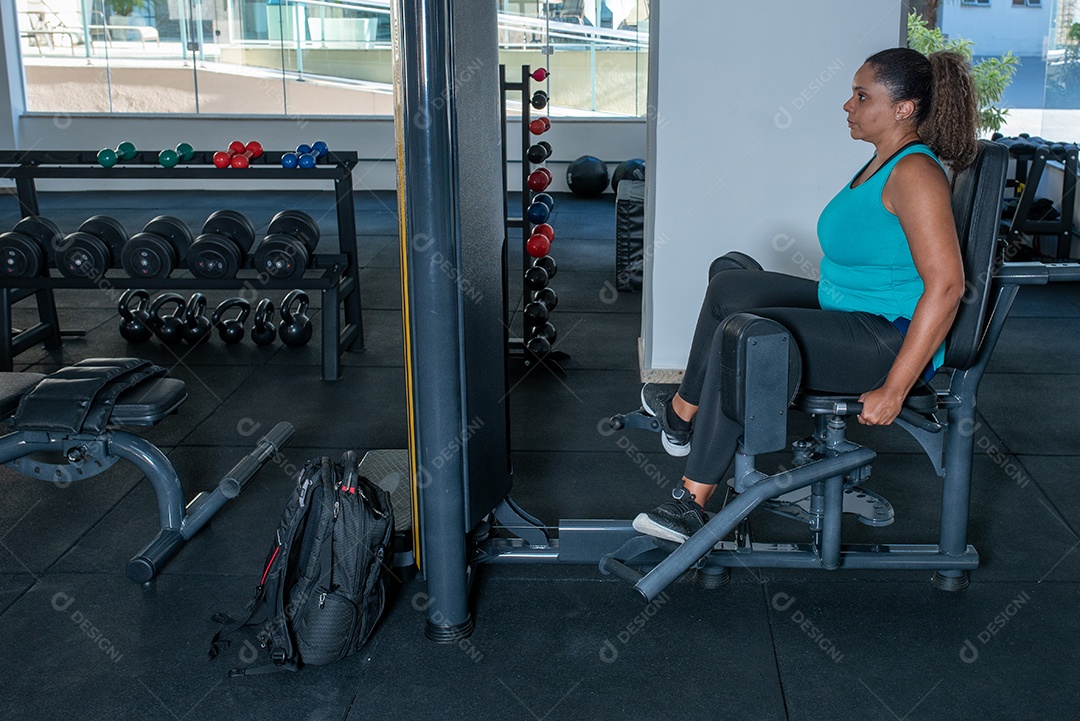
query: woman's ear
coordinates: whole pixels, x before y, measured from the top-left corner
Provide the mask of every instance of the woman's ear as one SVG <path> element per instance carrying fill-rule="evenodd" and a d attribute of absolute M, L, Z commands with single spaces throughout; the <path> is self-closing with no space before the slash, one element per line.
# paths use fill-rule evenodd
<path fill-rule="evenodd" d="M 915 103 L 911 100 L 905 100 L 898 103 L 896 107 L 896 119 L 902 121 L 913 117 L 915 112 Z"/>

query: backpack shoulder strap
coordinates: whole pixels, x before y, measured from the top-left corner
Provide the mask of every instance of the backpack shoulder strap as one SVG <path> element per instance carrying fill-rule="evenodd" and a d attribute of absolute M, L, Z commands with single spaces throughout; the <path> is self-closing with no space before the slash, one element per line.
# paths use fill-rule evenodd
<path fill-rule="evenodd" d="M 310 507 L 311 487 L 319 478 L 319 467 L 309 462 L 302 469 L 275 535 L 275 542 L 268 554 L 264 569 L 254 597 L 246 606 L 247 615 L 240 621 L 219 613 L 213 620 L 230 625 L 216 633 L 211 642 L 209 655 L 212 660 L 231 644 L 226 638 L 242 627 L 275 621 L 275 617 L 283 618 L 284 610 L 285 581 L 291 549 L 303 520 Z M 288 666 L 288 660 L 295 655 L 287 629 L 279 641 L 284 644 L 286 661 L 273 666 Z M 230 676 L 251 673 L 255 670 L 235 669 L 230 672 Z"/>

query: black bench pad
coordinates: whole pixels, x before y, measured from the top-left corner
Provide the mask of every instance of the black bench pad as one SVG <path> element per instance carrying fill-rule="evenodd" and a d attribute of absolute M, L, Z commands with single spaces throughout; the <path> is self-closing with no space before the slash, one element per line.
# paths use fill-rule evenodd
<path fill-rule="evenodd" d="M 117 399 L 109 420 L 110 425 L 141 426 L 153 425 L 176 410 L 187 398 L 185 382 L 177 378 L 163 377 L 152 380 L 123 392 Z"/>
<path fill-rule="evenodd" d="M 46 377 L 44 374 L 27 372 L 5 372 L 0 374 L 0 418 L 7 418 L 16 410 L 21 399 L 26 393 Z"/>
<path fill-rule="evenodd" d="M 174 411 L 187 400 L 187 385 L 178 378 L 152 377 L 143 380 L 123 391 L 114 399 L 108 412 L 108 425 L 154 425 Z M 11 417 L 27 394 L 49 376 L 30 372 L 0 372 L 0 419 Z M 82 406 L 79 400 L 72 397 L 71 405 Z"/>

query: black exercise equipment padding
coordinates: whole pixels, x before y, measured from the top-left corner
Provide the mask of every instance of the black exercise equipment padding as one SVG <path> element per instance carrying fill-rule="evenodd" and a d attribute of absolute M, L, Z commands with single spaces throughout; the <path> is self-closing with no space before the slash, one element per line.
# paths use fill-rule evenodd
<path fill-rule="evenodd" d="M 628 181 L 621 184 L 616 193 L 616 240 L 615 277 L 617 290 L 641 290 L 643 277 L 645 208 L 644 181 Z"/>
<path fill-rule="evenodd" d="M 24 395 L 12 420 L 12 427 L 17 430 L 34 430 L 100 434 L 107 426 L 120 396 L 126 392 L 137 391 L 139 385 L 149 380 L 166 375 L 167 370 L 142 359 L 128 358 L 111 359 L 88 359 L 50 374 Z M 157 387 L 154 394 L 163 394 L 169 387 Z M 160 397 L 155 396 L 155 403 L 162 401 Z M 145 404 L 146 398 L 137 402 Z M 136 401 L 137 396 L 128 400 Z"/>
<path fill-rule="evenodd" d="M 187 399 L 186 384 L 181 379 L 170 377 L 158 377 L 148 379 L 136 386 L 123 391 L 116 399 L 109 421 L 109 425 L 130 426 L 152 426 L 174 412 Z"/>
<path fill-rule="evenodd" d="M 777 322 L 748 313 L 734 313 L 724 320 L 720 329 L 721 386 L 719 390 L 724 414 L 742 425 L 744 430 L 743 446 L 746 454 L 753 455 L 781 450 L 786 447 L 787 409 L 797 392 L 802 373 L 802 358 L 790 332 Z"/>
<path fill-rule="evenodd" d="M 986 325 L 985 316 L 990 297 L 986 289 L 993 275 L 998 222 L 1005 187 L 1008 152 L 1006 147 L 998 143 L 980 140 L 977 156 L 972 166 L 955 178 L 952 199 L 952 205 L 964 266 L 965 292 L 952 327 L 946 339 L 945 366 L 960 370 L 969 369 L 976 359 Z"/>
<path fill-rule="evenodd" d="M 23 396 L 47 376 L 43 374 L 28 372 L 20 372 L 18 373 L 0 373 L 0 418 L 7 418 L 16 410 Z"/>

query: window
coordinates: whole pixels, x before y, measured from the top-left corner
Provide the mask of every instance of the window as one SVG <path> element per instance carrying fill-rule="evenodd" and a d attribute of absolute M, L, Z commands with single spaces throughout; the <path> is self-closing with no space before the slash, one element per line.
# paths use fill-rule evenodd
<path fill-rule="evenodd" d="M 17 0 L 28 109 L 32 112 L 269 115 L 392 115 L 393 109 L 390 20 L 392 0 Z M 559 113 L 579 115 L 644 116 L 647 106 L 649 0 L 498 0 L 500 60 L 511 68 L 524 64 L 551 69 L 553 78 L 546 86 Z"/>
<path fill-rule="evenodd" d="M 990 6 L 990 0 L 961 0 L 961 5 L 976 6 Z M 1016 0 L 1014 0 L 1015 5 Z"/>

